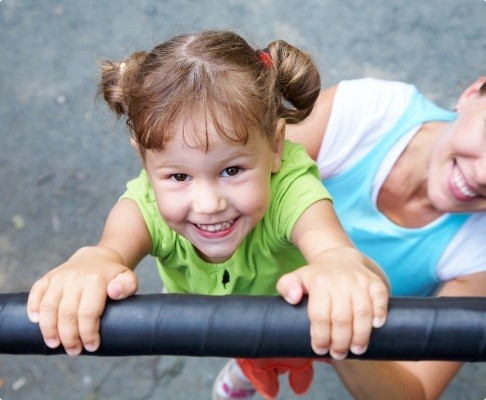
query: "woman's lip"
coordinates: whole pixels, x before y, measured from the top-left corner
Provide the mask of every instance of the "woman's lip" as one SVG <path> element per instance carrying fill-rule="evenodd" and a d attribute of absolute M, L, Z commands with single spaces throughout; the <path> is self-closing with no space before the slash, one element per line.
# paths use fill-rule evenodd
<path fill-rule="evenodd" d="M 468 185 L 459 167 L 455 163 L 453 166 L 451 183 L 450 185 L 454 196 L 460 201 L 470 201 L 480 196 L 475 190 Z"/>

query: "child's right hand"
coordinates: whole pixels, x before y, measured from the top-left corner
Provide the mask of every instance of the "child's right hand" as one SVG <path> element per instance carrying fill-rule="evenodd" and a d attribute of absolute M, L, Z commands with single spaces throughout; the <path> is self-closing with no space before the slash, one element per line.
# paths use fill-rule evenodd
<path fill-rule="evenodd" d="M 99 328 L 101 316 L 104 310 L 107 296 L 115 300 L 121 299 L 133 295 L 138 287 L 138 281 L 134 272 L 124 265 L 122 257 L 115 251 L 105 247 L 96 246 L 81 248 L 65 263 L 47 273 L 32 286 L 28 299 L 27 308 L 29 318 L 33 323 L 38 323 L 46 345 L 51 348 L 55 348 L 62 344 L 68 355 L 77 355 L 81 353 L 83 347 L 90 352 L 98 350 L 100 342 Z"/>

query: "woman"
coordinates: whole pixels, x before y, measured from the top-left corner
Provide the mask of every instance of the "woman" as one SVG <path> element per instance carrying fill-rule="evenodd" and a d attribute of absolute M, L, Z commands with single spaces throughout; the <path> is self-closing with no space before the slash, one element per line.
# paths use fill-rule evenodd
<path fill-rule="evenodd" d="M 346 231 L 361 251 L 375 259 L 387 273 L 392 287 L 392 296 L 486 296 L 486 171 L 486 75 L 471 84 L 460 96 L 454 113 L 442 110 L 428 101 L 411 85 L 367 79 L 343 82 L 322 92 L 312 114 L 303 123 L 287 126 L 287 138 L 303 144 L 310 155 L 317 161 L 322 179 L 333 197 L 337 213 Z M 352 395 L 360 399 L 392 398 L 396 399 L 437 399 L 462 366 L 460 362 L 377 362 L 349 360 L 341 361 L 331 360 L 332 364 Z"/>

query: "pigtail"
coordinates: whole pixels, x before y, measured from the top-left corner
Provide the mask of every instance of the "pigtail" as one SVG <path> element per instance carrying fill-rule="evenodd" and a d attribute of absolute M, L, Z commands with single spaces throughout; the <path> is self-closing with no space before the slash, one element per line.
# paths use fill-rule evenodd
<path fill-rule="evenodd" d="M 246 143 L 250 135 L 259 132 L 274 143 L 278 118 L 283 118 L 289 123 L 298 123 L 310 114 L 320 91 L 320 79 L 318 70 L 310 57 L 305 53 L 283 41 L 274 41 L 265 49 L 255 49 L 239 35 L 226 31 L 204 31 L 198 34 L 180 35 L 158 45 L 148 53 L 144 52 L 134 53 L 124 61 L 104 61 L 101 65 L 101 79 L 97 90 L 117 117 L 124 117 L 133 139 L 138 144 L 143 158 L 145 150 L 152 149 L 163 150 L 176 133 L 182 130 L 183 140 L 208 148 L 209 144 L 208 136 L 200 138 L 199 132 L 204 123 L 213 125 L 222 138 L 239 143 Z"/>
<path fill-rule="evenodd" d="M 298 123 L 307 117 L 311 112 L 320 92 L 321 86 L 320 74 L 317 67 L 310 56 L 297 48 L 282 40 L 278 40 L 271 43 L 266 49 L 272 58 L 273 63 L 273 67 L 276 72 L 276 92 L 279 115 L 284 118 L 289 123 Z"/>
<path fill-rule="evenodd" d="M 136 80 L 139 68 L 147 56 L 147 52 L 138 52 L 132 54 L 129 59 L 119 62 L 107 60 L 102 62 L 100 66 L 101 72 L 101 79 L 98 88 L 98 95 L 102 95 L 111 110 L 115 113 L 118 119 L 122 115 L 128 115 L 130 99 L 130 93 L 132 86 Z"/>

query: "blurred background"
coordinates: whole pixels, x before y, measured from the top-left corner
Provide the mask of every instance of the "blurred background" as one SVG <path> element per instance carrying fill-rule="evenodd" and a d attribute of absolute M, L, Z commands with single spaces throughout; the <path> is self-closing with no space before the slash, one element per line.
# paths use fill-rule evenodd
<path fill-rule="evenodd" d="M 72 1 L 0 0 L 0 292 L 28 291 L 35 279 L 63 261 L 79 247 L 97 242 L 108 211 L 123 191 L 127 181 L 138 174 L 140 165 L 128 142 L 128 135 L 123 123 L 117 123 L 96 94 L 98 75 L 97 62 L 106 59 L 122 59 L 131 51 L 150 48 L 174 35 L 203 29 L 220 28 L 235 30 L 258 47 L 264 48 L 272 40 L 283 39 L 312 53 L 321 70 L 324 87 L 345 79 L 367 76 L 410 82 L 443 107 L 451 109 L 462 90 L 478 76 L 486 73 L 486 2 L 482 0 L 353 0 L 212 0 Z M 0 355 L 0 396 L 2 400 L 25 399 L 209 399 L 213 378 L 227 360 L 215 358 L 167 357 L 137 357 L 109 358 L 54 356 L 50 357 Z M 467 364 L 442 398 L 481 400 L 486 397 L 486 364 Z M 306 399 L 350 399 L 331 367 L 318 365 L 313 386 Z M 152 259 L 145 259 L 138 269 L 142 293 L 159 292 L 162 286 Z M 295 398 L 283 381 L 281 399 Z"/>

